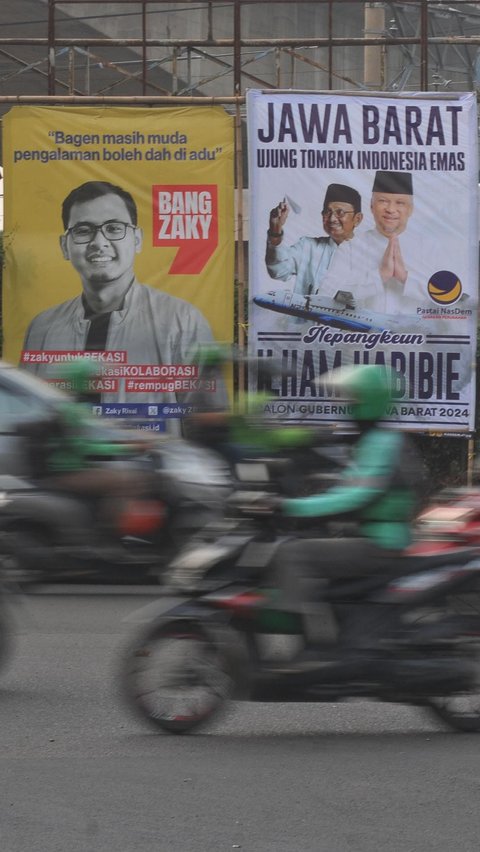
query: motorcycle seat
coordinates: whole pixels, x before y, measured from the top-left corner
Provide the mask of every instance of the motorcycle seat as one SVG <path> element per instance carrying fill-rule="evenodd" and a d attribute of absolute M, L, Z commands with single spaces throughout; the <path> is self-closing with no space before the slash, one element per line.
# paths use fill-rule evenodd
<path fill-rule="evenodd" d="M 435 553 L 413 554 L 408 552 L 400 559 L 400 565 L 402 569 L 402 574 L 410 574 L 417 573 L 447 566 L 460 565 L 464 565 L 479 557 L 478 549 L 466 547 Z"/>
<path fill-rule="evenodd" d="M 385 573 L 353 578 L 343 578 L 338 580 L 330 581 L 322 595 L 322 599 L 332 602 L 347 599 L 365 597 L 370 593 L 388 585 L 393 579 L 449 566 L 464 565 L 478 557 L 478 552 L 472 548 L 463 548 L 457 550 L 434 554 L 422 555 L 416 555 L 406 554 L 395 558 L 394 570 L 390 570 L 387 563 Z"/>

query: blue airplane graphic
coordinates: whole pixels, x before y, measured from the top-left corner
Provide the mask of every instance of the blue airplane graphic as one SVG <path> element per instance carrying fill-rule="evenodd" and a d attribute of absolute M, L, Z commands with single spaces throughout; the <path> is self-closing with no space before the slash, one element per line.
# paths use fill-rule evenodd
<path fill-rule="evenodd" d="M 333 299 L 318 296 L 302 295 L 293 294 L 291 290 L 272 290 L 264 295 L 254 297 L 253 302 L 260 307 L 279 313 L 300 318 L 304 320 L 327 325 L 344 330 L 368 332 L 372 331 L 419 330 L 424 334 L 427 328 L 421 316 L 413 315 L 393 315 L 383 314 L 355 307 L 354 295 L 348 291 L 339 291 Z"/>

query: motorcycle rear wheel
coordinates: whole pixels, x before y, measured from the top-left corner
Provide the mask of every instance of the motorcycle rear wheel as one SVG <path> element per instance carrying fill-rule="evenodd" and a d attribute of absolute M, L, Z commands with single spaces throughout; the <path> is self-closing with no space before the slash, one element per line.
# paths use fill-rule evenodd
<path fill-rule="evenodd" d="M 224 706 L 234 690 L 234 681 L 229 671 L 228 661 L 213 637 L 197 622 L 173 621 L 149 626 L 134 642 L 125 655 L 123 667 L 123 687 L 128 701 L 141 716 L 156 727 L 173 734 L 188 733 L 210 722 Z"/>
<path fill-rule="evenodd" d="M 453 730 L 469 733 L 480 733 L 480 644 L 467 642 L 465 649 L 469 656 L 476 671 L 476 675 L 470 691 L 462 693 L 445 696 L 432 697 L 428 702 L 430 712 Z M 443 604 L 425 611 L 420 610 L 419 616 L 414 623 L 421 624 L 423 620 L 430 622 L 436 618 L 441 621 L 444 617 L 455 616 L 466 616 L 478 620 L 480 625 L 480 598 L 478 594 L 467 591 L 459 594 L 450 595 Z"/>

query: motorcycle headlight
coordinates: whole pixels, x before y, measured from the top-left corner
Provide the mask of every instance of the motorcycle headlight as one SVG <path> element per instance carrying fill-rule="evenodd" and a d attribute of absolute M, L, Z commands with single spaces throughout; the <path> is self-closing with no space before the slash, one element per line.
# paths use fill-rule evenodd
<path fill-rule="evenodd" d="M 207 572 L 212 566 L 229 554 L 230 548 L 213 543 L 197 546 L 183 552 L 173 559 L 169 566 L 169 583 L 176 588 L 185 590 L 194 588 L 196 584 Z"/>
<path fill-rule="evenodd" d="M 229 468 L 225 461 L 217 454 L 203 448 L 199 448 L 185 441 L 171 441 L 158 454 L 158 470 L 163 471 L 179 482 L 187 485 L 198 485 L 210 487 L 224 487 L 232 482 Z"/>
<path fill-rule="evenodd" d="M 11 503 L 11 498 L 8 493 L 9 492 L 1 491 L 0 494 L 0 509 Z"/>

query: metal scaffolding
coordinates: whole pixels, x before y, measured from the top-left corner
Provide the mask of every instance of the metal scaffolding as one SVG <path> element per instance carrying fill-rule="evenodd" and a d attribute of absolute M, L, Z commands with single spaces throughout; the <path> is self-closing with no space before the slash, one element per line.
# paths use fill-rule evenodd
<path fill-rule="evenodd" d="M 44 20 L 3 21 L 0 36 L 0 97 L 3 104 L 35 97 L 146 97 L 208 97 L 222 101 L 243 96 L 246 88 L 298 88 L 403 91 L 473 90 L 479 84 L 480 2 L 437 0 L 405 0 L 401 2 L 365 2 L 361 0 L 226 0 L 171 0 L 167 4 L 156 0 L 46 0 Z M 9 0 L 3 0 L 3 17 Z M 20 11 L 18 0 L 10 7 Z"/>

